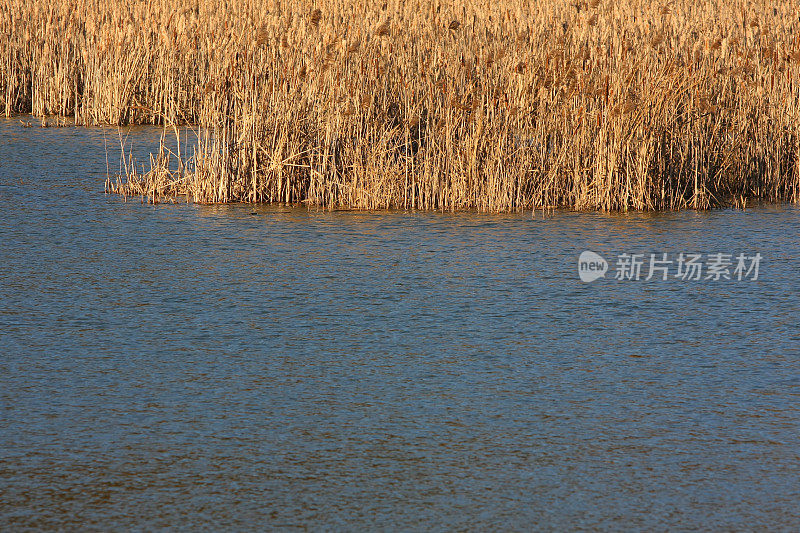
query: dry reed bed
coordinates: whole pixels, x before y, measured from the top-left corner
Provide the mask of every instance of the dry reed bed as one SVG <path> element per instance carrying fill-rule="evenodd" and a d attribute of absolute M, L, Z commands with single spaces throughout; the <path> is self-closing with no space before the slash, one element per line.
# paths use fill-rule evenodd
<path fill-rule="evenodd" d="M 183 195 L 196 202 L 303 202 L 327 207 L 510 210 L 561 206 L 582 209 L 674 209 L 744 203 L 748 200 L 797 201 L 800 191 L 800 21 L 794 0 L 713 2 L 682 0 L 666 3 L 631 0 L 557 0 L 541 2 L 514 0 L 387 1 L 383 4 L 351 0 L 289 1 L 87 1 L 3 0 L 0 15 L 0 93 L 6 112 L 70 115 L 82 123 L 197 123 L 213 133 L 199 137 L 194 156 L 178 163 L 165 151 L 152 156 L 150 172 L 131 173 L 110 186 L 115 192 L 158 199 Z"/>

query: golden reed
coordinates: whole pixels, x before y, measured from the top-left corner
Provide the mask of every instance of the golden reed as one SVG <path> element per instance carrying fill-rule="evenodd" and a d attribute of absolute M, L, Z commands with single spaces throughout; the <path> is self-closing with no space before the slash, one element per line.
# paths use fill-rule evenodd
<path fill-rule="evenodd" d="M 753 1 L 529 0 L 319 0 L 1 0 L 0 11 L 0 101 L 5 113 L 72 116 L 77 123 L 199 124 L 203 132 L 191 157 L 178 160 L 165 149 L 151 157 L 151 170 L 140 175 L 133 170 L 108 186 L 117 193 L 160 199 L 184 196 L 196 202 L 300 202 L 334 208 L 382 208 L 502 211 L 551 207 L 604 210 L 705 208 L 722 205 L 744 205 L 748 200 L 797 201 L 800 193 L 800 28 L 796 0 Z"/>

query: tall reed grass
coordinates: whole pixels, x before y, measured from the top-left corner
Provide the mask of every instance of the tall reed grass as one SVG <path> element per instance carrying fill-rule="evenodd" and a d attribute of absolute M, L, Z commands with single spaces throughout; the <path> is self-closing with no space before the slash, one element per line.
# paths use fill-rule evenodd
<path fill-rule="evenodd" d="M 705 208 L 757 200 L 794 202 L 800 198 L 800 25 L 796 0 L 710 2 L 679 0 L 664 3 L 638 0 L 388 0 L 376 3 L 359 0 L 127 0 L 2 0 L 0 14 L 0 100 L 6 112 L 70 115 L 79 123 L 199 124 L 203 129 L 192 157 L 178 162 L 165 151 L 153 155 L 149 172 L 128 174 L 108 187 L 115 192 L 158 199 L 183 195 L 196 202 L 280 202 L 363 209 L 383 208 L 502 211 L 551 207 L 604 210 Z"/>

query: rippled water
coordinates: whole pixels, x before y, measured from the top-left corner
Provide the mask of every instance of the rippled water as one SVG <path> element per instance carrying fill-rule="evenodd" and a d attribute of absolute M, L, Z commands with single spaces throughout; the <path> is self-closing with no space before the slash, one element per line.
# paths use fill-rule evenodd
<path fill-rule="evenodd" d="M 3 120 L 0 129 L 0 529 L 294 528 L 347 530 L 369 529 L 797 529 L 800 525 L 800 340 L 798 290 L 800 209 L 791 206 L 661 214 L 529 213 L 514 215 L 325 212 L 285 207 L 149 205 L 102 194 L 108 158 L 113 171 L 119 164 L 119 139 L 115 130 L 21 128 L 18 120 Z M 761 253 L 757 281 L 614 281 L 614 260 L 619 253 Z M 613 261 L 606 278 L 585 285 L 577 276 L 577 257 L 588 248 Z M 137 129 L 127 138 L 136 153 L 145 154 L 159 138 L 157 130 Z"/>

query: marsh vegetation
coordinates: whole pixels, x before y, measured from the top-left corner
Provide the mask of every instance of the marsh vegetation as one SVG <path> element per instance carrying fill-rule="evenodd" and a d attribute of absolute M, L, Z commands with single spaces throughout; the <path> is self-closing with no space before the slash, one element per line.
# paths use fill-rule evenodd
<path fill-rule="evenodd" d="M 495 1 L 351 0 L 290 1 L 118 0 L 5 0 L 0 6 L 0 103 L 6 116 L 18 112 L 69 117 L 82 124 L 162 123 L 167 131 L 185 123 L 202 127 L 192 154 L 154 153 L 146 173 L 134 170 L 109 185 L 110 191 L 157 200 L 179 196 L 197 202 L 282 202 L 357 209 L 381 208 L 501 211 L 558 207 L 607 210 L 705 208 L 722 205 L 745 205 L 749 200 L 796 201 L 800 190 L 800 21 L 794 0 L 724 2 L 612 0 Z"/>

